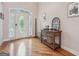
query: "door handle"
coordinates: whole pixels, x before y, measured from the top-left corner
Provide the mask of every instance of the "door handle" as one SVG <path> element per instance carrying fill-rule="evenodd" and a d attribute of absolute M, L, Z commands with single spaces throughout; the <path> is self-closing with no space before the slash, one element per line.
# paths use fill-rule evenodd
<path fill-rule="evenodd" d="M 17 24 L 14 25 L 17 26 Z"/>

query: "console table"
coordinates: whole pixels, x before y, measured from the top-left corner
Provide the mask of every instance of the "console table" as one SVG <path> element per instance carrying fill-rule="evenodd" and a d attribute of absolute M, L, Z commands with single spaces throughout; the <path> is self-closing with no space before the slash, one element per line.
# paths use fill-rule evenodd
<path fill-rule="evenodd" d="M 62 31 L 56 31 L 56 30 L 41 30 L 41 41 L 43 43 L 49 47 L 55 50 L 56 48 L 60 48 L 61 47 L 61 33 Z M 58 40 L 58 43 L 57 44 L 55 40 Z M 58 37 L 58 39 L 55 38 Z M 59 40 L 58 39 L 59 39 Z"/>

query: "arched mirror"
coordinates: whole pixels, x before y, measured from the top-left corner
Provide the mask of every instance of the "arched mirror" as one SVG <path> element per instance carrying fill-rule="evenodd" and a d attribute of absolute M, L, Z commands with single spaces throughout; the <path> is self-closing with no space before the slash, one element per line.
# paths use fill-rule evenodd
<path fill-rule="evenodd" d="M 60 30 L 60 21 L 59 17 L 54 17 L 52 21 L 52 29 L 55 30 Z"/>

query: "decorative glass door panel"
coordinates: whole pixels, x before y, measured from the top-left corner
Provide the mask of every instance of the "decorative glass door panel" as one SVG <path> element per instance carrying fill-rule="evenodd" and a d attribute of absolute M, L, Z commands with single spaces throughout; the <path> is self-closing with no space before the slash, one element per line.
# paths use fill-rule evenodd
<path fill-rule="evenodd" d="M 24 32 L 25 27 L 24 18 L 24 16 L 20 16 L 18 22 L 18 28 L 20 33 L 24 33 L 25 31 Z"/>

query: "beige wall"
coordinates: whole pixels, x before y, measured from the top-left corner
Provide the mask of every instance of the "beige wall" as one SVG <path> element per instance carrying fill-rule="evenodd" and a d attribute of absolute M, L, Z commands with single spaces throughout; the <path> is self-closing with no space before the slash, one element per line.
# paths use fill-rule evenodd
<path fill-rule="evenodd" d="M 66 2 L 61 3 L 63 2 L 57 3 L 53 2 L 55 3 L 39 3 L 39 7 L 38 12 L 39 10 L 38 17 L 38 24 L 37 22 L 38 26 L 37 25 L 38 29 L 38 36 L 40 33 L 40 29 L 44 28 L 44 26 L 48 24 L 51 25 L 52 18 L 55 16 L 59 17 L 61 21 L 61 25 L 62 35 L 62 48 L 63 48 L 75 54 L 75 55 L 79 55 L 79 46 L 78 48 L 79 42 L 79 16 L 77 17 L 73 17 L 69 18 L 67 15 L 67 7 L 69 3 L 64 3 Z M 43 13 L 46 13 L 47 15 L 47 19 L 45 22 L 45 19 L 44 21 L 42 17 Z"/>
<path fill-rule="evenodd" d="M 29 3 L 25 2 L 5 2 L 3 3 L 4 11 L 4 31 L 3 29 L 4 37 L 2 38 L 7 39 L 8 39 L 8 32 L 9 28 L 8 27 L 9 23 L 8 25 L 9 15 L 9 8 L 22 8 L 27 9 L 32 11 L 32 16 L 33 24 L 33 31 L 32 29 L 33 33 L 32 35 L 34 36 L 35 34 L 35 28 L 34 24 L 35 25 L 34 21 L 35 23 L 35 18 L 37 15 L 37 3 L 27 2 Z"/>

